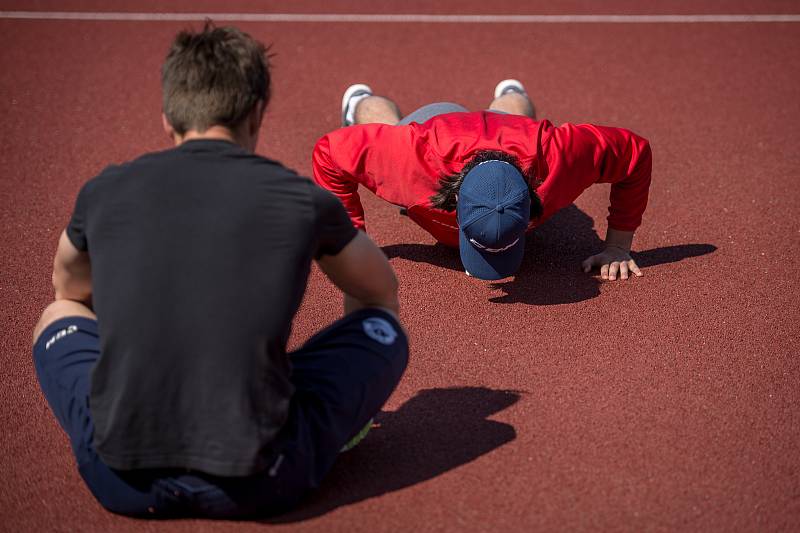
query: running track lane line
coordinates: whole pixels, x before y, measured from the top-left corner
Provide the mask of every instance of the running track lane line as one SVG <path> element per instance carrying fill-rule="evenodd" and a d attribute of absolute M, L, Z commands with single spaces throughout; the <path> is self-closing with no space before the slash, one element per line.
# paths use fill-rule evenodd
<path fill-rule="evenodd" d="M 724 14 L 700 15 L 446 15 L 424 14 L 301 14 L 279 13 L 157 13 L 93 12 L 19 11 L 0 11 L 0 19 L 114 21 L 202 21 L 208 18 L 217 21 L 244 22 L 310 22 L 415 23 L 465 23 L 469 24 L 500 23 L 534 23 L 538 24 L 581 23 L 648 24 L 657 23 L 755 23 L 800 22 L 800 14 L 762 14 L 746 15 Z"/>

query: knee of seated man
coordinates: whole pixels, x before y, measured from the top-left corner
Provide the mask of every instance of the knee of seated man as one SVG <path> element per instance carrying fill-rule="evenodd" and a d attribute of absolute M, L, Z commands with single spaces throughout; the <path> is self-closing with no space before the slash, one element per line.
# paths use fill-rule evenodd
<path fill-rule="evenodd" d="M 394 312 L 388 309 L 377 307 L 373 309 L 382 313 L 376 313 L 368 311 L 362 311 L 368 315 L 360 317 L 360 325 L 361 333 L 374 342 L 369 351 L 380 360 L 382 364 L 374 364 L 370 366 L 376 377 L 387 385 L 389 379 L 396 385 L 406 368 L 408 363 L 409 350 L 407 335 Z"/>
<path fill-rule="evenodd" d="M 40 318 L 34 329 L 33 336 L 33 344 L 35 344 L 45 329 L 55 322 L 63 318 L 78 316 L 92 319 L 96 319 L 96 315 L 87 307 L 81 303 L 69 300 L 57 300 L 52 302 L 44 309 Z"/>

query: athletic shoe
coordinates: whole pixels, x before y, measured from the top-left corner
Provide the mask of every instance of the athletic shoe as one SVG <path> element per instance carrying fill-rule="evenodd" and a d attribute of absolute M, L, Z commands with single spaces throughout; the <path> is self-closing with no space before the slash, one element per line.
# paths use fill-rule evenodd
<path fill-rule="evenodd" d="M 353 84 L 346 89 L 342 99 L 342 126 L 349 126 L 355 124 L 355 110 L 359 102 L 365 98 L 373 95 L 372 89 L 368 85 L 362 84 Z"/>
<path fill-rule="evenodd" d="M 510 92 L 515 92 L 527 96 L 527 92 L 521 82 L 515 79 L 507 79 L 499 82 L 496 87 L 494 91 L 494 99 L 498 98 L 501 96 Z"/>
<path fill-rule="evenodd" d="M 360 443 L 366 436 L 369 432 L 373 423 L 374 419 L 370 419 L 364 427 L 339 451 L 341 452 L 345 452 L 350 450 Z"/>

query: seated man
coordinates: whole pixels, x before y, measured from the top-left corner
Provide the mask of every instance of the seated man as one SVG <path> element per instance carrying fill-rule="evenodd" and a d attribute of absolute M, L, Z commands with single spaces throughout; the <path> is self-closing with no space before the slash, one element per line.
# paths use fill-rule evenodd
<path fill-rule="evenodd" d="M 208 22 L 202 32 L 180 32 L 170 49 L 162 71 L 164 128 L 177 147 L 105 169 L 81 188 L 69 225 L 60 237 L 54 263 L 55 301 L 46 308 L 34 332 L 33 360 L 44 395 L 71 442 L 80 474 L 97 500 L 109 510 L 126 515 L 232 517 L 277 513 L 287 509 L 320 483 L 341 450 L 359 435 L 395 388 L 407 364 L 407 338 L 398 320 L 397 280 L 385 256 L 365 234 L 354 229 L 337 198 L 271 160 L 253 154 L 270 95 L 270 75 L 264 46 L 236 28 L 216 28 Z M 345 315 L 291 354 L 285 353 L 290 328 L 304 293 L 312 259 L 345 295 Z"/>
<path fill-rule="evenodd" d="M 353 85 L 344 93 L 342 110 L 344 127 L 319 139 L 313 154 L 313 175 L 318 184 L 339 196 L 356 228 L 365 229 L 364 211 L 356 189 L 360 183 L 381 198 L 405 209 L 408 216 L 443 244 L 458 248 L 467 274 L 492 281 L 513 275 L 522 263 L 526 233 L 572 202 L 593 183 L 612 183 L 605 250 L 583 261 L 584 272 L 599 266 L 602 279 L 628 278 L 630 272 L 639 277 L 642 273 L 630 255 L 632 240 L 646 206 L 651 176 L 651 150 L 647 140 L 627 130 L 603 126 L 566 124 L 555 128 L 548 120 L 536 121 L 534 108 L 521 82 L 506 79 L 497 85 L 489 112 L 471 112 L 452 102 L 427 105 L 402 119 L 393 101 L 373 94 L 368 85 Z"/>

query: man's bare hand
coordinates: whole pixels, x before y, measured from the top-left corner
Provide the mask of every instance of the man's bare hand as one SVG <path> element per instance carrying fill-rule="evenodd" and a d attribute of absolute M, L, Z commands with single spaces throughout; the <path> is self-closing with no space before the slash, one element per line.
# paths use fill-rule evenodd
<path fill-rule="evenodd" d="M 595 267 L 600 267 L 601 279 L 613 281 L 616 280 L 618 275 L 621 279 L 626 280 L 632 274 L 638 277 L 643 275 L 628 251 L 614 246 L 609 246 L 602 252 L 592 256 L 583 261 L 582 265 L 584 272 L 588 273 Z"/>

